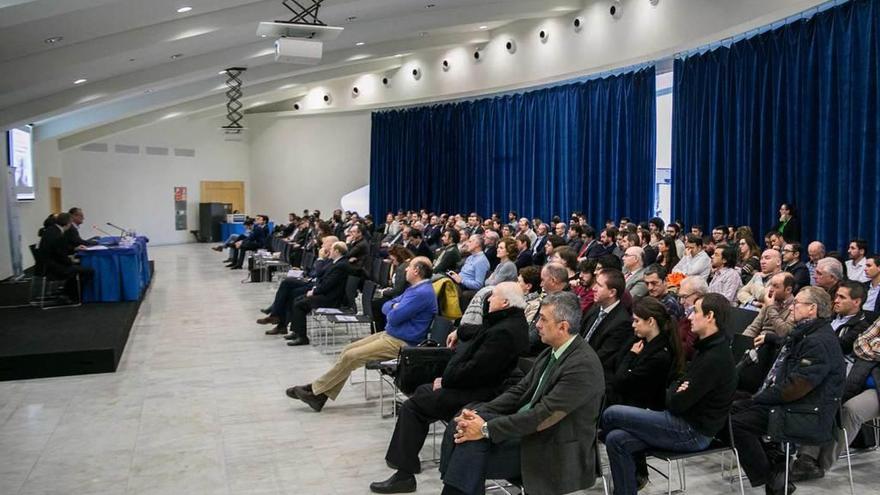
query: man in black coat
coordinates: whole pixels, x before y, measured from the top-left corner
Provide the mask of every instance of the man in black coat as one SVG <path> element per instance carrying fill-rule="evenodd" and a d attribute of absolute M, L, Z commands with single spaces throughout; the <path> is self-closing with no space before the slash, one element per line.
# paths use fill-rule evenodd
<path fill-rule="evenodd" d="M 81 294 L 81 288 L 89 284 L 94 276 L 94 270 L 88 267 L 84 267 L 77 264 L 70 258 L 69 243 L 66 233 L 69 229 L 73 228 L 71 224 L 72 220 L 70 213 L 61 213 L 55 217 L 55 225 L 47 226 L 43 231 L 38 249 L 38 258 L 35 262 L 37 273 L 54 279 L 65 280 L 65 292 L 70 299 L 75 299 Z M 77 274 L 80 278 L 77 287 Z"/>
<path fill-rule="evenodd" d="M 810 285 L 810 276 L 809 271 L 805 263 L 801 261 L 801 245 L 795 242 L 785 244 L 782 249 L 783 269 L 784 271 L 792 274 L 794 278 L 794 295 L 803 287 Z"/>
<path fill-rule="evenodd" d="M 877 318 L 880 314 L 880 254 L 875 254 L 866 258 L 865 273 L 869 280 L 863 284 L 866 292 L 866 298 L 863 304 L 863 310 L 867 312 L 870 319 Z"/>
<path fill-rule="evenodd" d="M 268 231 L 268 226 L 269 218 L 264 215 L 258 215 L 254 218 L 252 231 L 246 237 L 235 242 L 235 257 L 230 269 L 242 269 L 247 251 L 255 251 L 261 249 L 266 249 L 271 241 L 271 237 Z"/>
<path fill-rule="evenodd" d="M 614 376 L 621 355 L 629 349 L 629 344 L 633 333 L 631 316 L 621 301 L 625 288 L 625 281 L 621 272 L 614 269 L 603 269 L 596 275 L 595 294 L 595 304 L 588 309 L 583 319 L 580 334 L 594 349 L 602 363 L 606 378 L 609 379 Z"/>
<path fill-rule="evenodd" d="M 348 246 L 348 254 L 347 252 L 348 261 L 351 270 L 364 269 L 369 253 L 369 247 L 368 243 L 364 237 L 363 227 L 359 224 L 354 224 L 349 230 L 349 234 L 350 242 Z"/>
<path fill-rule="evenodd" d="M 434 383 L 421 386 L 402 406 L 386 456 L 387 464 L 397 467 L 397 472 L 385 481 L 372 483 L 369 488 L 376 493 L 400 493 L 414 491 L 416 487 L 415 474 L 421 471 L 418 454 L 423 445 L 431 423 L 438 420 L 449 421 L 456 412 L 469 403 L 491 400 L 501 392 L 503 383 L 515 368 L 520 354 L 527 348 L 527 326 L 524 314 L 525 301 L 521 290 L 516 282 L 505 282 L 495 286 L 489 299 L 489 312 L 484 321 L 485 328 L 473 328 L 467 333 L 463 330 L 451 333 L 448 343 L 457 350 L 442 374 Z"/>
<path fill-rule="evenodd" d="M 752 398 L 734 403 L 731 418 L 734 444 L 739 451 L 743 469 L 754 487 L 767 484 L 765 490 L 769 495 L 794 492 L 794 485 L 785 486 L 784 467 L 776 468 L 770 463 L 762 438 L 769 435 L 774 442 L 788 441 L 796 444 L 821 445 L 832 440 L 835 417 L 843 391 L 846 366 L 837 337 L 827 320 L 831 315 L 830 298 L 825 290 L 810 286 L 802 289 L 796 297 L 793 310 L 796 326 L 785 338 L 781 349 L 762 386 Z M 756 345 L 762 345 L 764 340 L 779 339 L 773 332 L 756 337 Z"/>
<path fill-rule="evenodd" d="M 330 254 L 331 264 L 325 270 L 323 275 L 314 288 L 308 291 L 306 295 L 295 302 L 290 316 L 291 332 L 297 336 L 287 344 L 291 346 L 309 345 L 306 326 L 306 316 L 314 309 L 324 307 L 336 308 L 342 306 L 345 301 L 345 293 L 347 280 L 350 272 L 350 267 L 345 257 L 348 253 L 347 245 L 340 241 L 332 246 Z"/>
<path fill-rule="evenodd" d="M 430 260 L 433 260 L 434 254 L 427 244 L 424 240 L 422 232 L 416 229 L 412 229 L 409 233 L 409 237 L 408 244 L 404 246 L 412 252 L 415 257 L 421 256 L 426 257 Z"/>
<path fill-rule="evenodd" d="M 73 253 L 80 246 L 93 246 L 97 244 L 97 241 L 90 239 L 82 239 L 79 230 L 80 225 L 84 222 L 84 214 L 81 208 L 73 207 L 68 212 L 71 218 L 71 226 L 65 232 L 65 237 L 68 243 L 69 253 Z"/>

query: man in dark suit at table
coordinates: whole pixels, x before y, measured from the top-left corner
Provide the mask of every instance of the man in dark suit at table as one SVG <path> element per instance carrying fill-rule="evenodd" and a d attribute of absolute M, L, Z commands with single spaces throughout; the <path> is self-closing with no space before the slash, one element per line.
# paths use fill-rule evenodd
<path fill-rule="evenodd" d="M 72 253 L 80 246 L 92 246 L 98 244 L 96 240 L 90 239 L 82 239 L 79 230 L 80 226 L 84 221 L 84 214 L 81 208 L 77 207 L 73 207 L 68 212 L 71 218 L 71 226 L 65 232 L 65 237 L 67 240 L 70 254 Z"/>
<path fill-rule="evenodd" d="M 625 282 L 622 274 L 619 270 L 611 269 L 603 269 L 596 275 L 595 292 L 595 304 L 584 314 L 583 325 L 580 330 L 581 335 L 597 353 L 605 371 L 605 376 L 610 378 L 615 372 L 620 354 L 629 348 L 630 339 L 633 335 L 631 315 L 620 301 L 625 289 Z"/>
<path fill-rule="evenodd" d="M 70 213 L 62 213 L 56 216 L 55 225 L 48 226 L 44 229 L 38 249 L 38 259 L 35 260 L 37 273 L 53 279 L 65 280 L 65 292 L 70 299 L 74 300 L 80 296 L 82 287 L 90 283 L 94 276 L 94 272 L 92 268 L 80 266 L 70 258 L 69 246 L 66 232 L 72 228 L 72 221 Z"/>
<path fill-rule="evenodd" d="M 326 269 L 323 275 L 314 288 L 308 291 L 306 295 L 295 302 L 291 315 L 291 330 L 297 337 L 289 342 L 289 346 L 309 345 L 306 326 L 306 316 L 314 309 L 324 307 L 337 308 L 344 304 L 345 298 L 346 281 L 349 275 L 350 266 L 346 257 L 348 253 L 348 246 L 342 241 L 333 244 L 330 254 L 331 264 Z"/>
<path fill-rule="evenodd" d="M 466 408 L 448 426 L 445 434 L 440 467 L 445 495 L 483 493 L 485 479 L 510 479 L 521 478 L 527 493 L 569 493 L 587 489 L 594 484 L 596 476 L 596 427 L 604 389 L 603 370 L 595 351 L 577 335 L 580 326 L 581 312 L 577 296 L 568 291 L 545 296 L 540 311 L 539 329 L 542 340 L 550 347 L 541 353 L 529 373 L 518 383 L 491 402 Z"/>

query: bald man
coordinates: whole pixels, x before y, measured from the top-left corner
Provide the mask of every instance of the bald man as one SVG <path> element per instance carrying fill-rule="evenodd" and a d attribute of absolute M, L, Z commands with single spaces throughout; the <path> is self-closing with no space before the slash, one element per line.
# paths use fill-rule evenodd
<path fill-rule="evenodd" d="M 632 246 L 627 248 L 622 259 L 625 284 L 625 290 L 634 298 L 644 297 L 648 292 L 644 279 L 644 249 L 638 246 Z"/>
<path fill-rule="evenodd" d="M 737 292 L 737 300 L 742 308 L 758 312 L 765 302 L 766 291 L 772 277 L 782 271 L 782 259 L 780 251 L 773 249 L 767 249 L 761 254 L 760 265 L 761 271 L 755 274 L 751 280 Z"/>

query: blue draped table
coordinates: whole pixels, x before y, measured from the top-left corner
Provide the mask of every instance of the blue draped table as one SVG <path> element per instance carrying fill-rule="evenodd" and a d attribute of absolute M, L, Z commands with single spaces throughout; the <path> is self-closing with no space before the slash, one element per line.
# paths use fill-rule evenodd
<path fill-rule="evenodd" d="M 105 302 L 136 301 L 140 299 L 151 278 L 150 266 L 147 251 L 147 245 L 149 241 L 146 237 L 138 236 L 131 247 L 118 247 L 119 237 L 104 237 L 99 240 L 100 244 L 108 246 L 107 250 L 94 250 L 78 251 L 82 266 L 94 269 L 95 275 L 93 282 L 87 286 L 83 288 L 83 302 Z"/>

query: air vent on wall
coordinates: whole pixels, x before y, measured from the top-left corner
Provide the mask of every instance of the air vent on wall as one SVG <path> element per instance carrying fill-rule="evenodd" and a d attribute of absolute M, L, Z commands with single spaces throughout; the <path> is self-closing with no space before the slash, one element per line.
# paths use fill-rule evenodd
<path fill-rule="evenodd" d="M 174 148 L 174 155 L 180 157 L 195 157 L 195 150 L 193 149 L 179 148 Z"/>
<path fill-rule="evenodd" d="M 148 155 L 167 156 L 169 152 L 168 148 L 162 147 L 155 147 L 147 146 L 145 149 L 146 154 Z"/>
<path fill-rule="evenodd" d="M 133 154 L 140 154 L 140 147 L 137 145 L 129 145 L 117 144 L 114 146 L 114 150 L 116 153 Z"/>
<path fill-rule="evenodd" d="M 108 144 L 104 143 L 90 143 L 80 147 L 80 151 L 103 152 L 108 152 Z"/>

